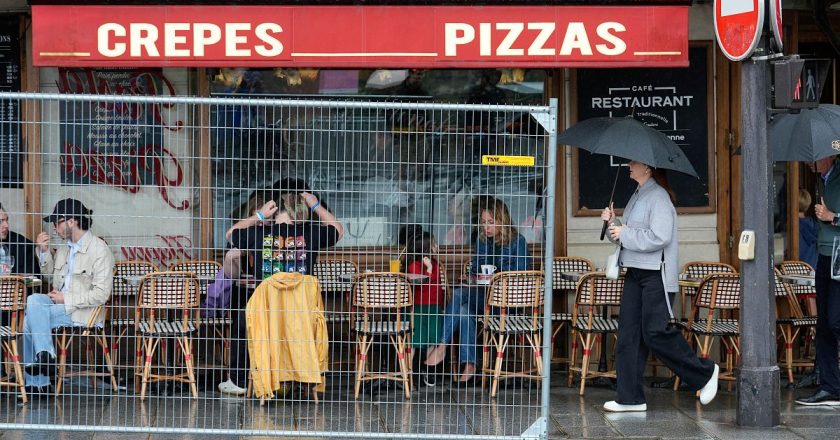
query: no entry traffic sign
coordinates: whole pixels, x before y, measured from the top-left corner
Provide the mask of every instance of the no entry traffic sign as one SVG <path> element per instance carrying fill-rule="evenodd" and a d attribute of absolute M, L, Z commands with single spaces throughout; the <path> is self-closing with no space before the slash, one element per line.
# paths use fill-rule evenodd
<path fill-rule="evenodd" d="M 765 14 L 765 0 L 715 0 L 714 7 L 715 32 L 718 43 L 723 53 L 730 59 L 734 61 L 740 61 L 751 55 L 758 43 L 762 31 Z"/>

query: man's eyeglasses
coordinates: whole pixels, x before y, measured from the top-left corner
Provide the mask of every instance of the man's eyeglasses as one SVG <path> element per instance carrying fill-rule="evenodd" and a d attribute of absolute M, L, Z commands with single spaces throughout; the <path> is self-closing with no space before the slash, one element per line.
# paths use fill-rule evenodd
<path fill-rule="evenodd" d="M 62 224 L 67 221 L 66 220 L 65 218 L 62 218 L 53 223 L 54 228 L 56 229 Z"/>

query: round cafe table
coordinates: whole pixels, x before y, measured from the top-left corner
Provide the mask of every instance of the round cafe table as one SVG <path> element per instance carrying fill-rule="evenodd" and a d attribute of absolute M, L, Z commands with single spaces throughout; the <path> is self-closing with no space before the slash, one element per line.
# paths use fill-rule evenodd
<path fill-rule="evenodd" d="M 403 273 L 403 274 L 409 282 L 411 284 L 421 284 L 429 279 L 429 275 L 417 274 L 407 274 Z M 340 274 L 339 277 L 342 281 L 352 282 L 354 277 L 358 275 L 364 274 L 366 272 L 362 272 L 358 273 L 350 273 Z"/>

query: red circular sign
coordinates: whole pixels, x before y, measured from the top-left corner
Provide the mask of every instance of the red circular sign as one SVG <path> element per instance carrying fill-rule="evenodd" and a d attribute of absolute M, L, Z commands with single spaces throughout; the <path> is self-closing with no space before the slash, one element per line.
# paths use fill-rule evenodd
<path fill-rule="evenodd" d="M 771 15 L 770 20 L 771 28 L 778 51 L 782 51 L 783 47 L 783 36 L 782 13 L 782 0 L 773 0 L 770 10 Z"/>
<path fill-rule="evenodd" d="M 730 59 L 734 61 L 740 61 L 751 55 L 759 41 L 763 26 L 765 10 L 765 0 L 715 0 L 714 11 L 715 31 L 718 43 L 723 53 Z"/>

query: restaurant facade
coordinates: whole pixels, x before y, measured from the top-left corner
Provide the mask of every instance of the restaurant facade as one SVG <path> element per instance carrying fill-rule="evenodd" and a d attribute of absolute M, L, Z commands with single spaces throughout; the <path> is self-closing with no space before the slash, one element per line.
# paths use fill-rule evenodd
<path fill-rule="evenodd" d="M 50 94 L 0 108 L 0 198 L 14 228 L 32 238 L 46 228 L 41 219 L 60 198 L 80 198 L 95 214 L 94 232 L 108 241 L 118 260 L 147 260 L 162 268 L 181 260 L 207 258 L 219 260 L 227 247 L 225 232 L 234 221 L 252 214 L 259 191 L 287 178 L 305 182 L 342 222 L 346 233 L 330 253 L 355 260 L 362 269 L 382 269 L 398 247 L 401 226 L 421 223 L 437 237 L 449 273 L 458 275 L 477 229 L 475 200 L 494 195 L 506 202 L 514 225 L 537 256 L 550 238 L 554 256 L 584 256 L 600 267 L 613 246 L 598 240 L 601 210 L 607 205 L 621 161 L 562 146 L 552 155 L 543 130 L 551 121 L 520 110 L 558 102 L 556 132 L 586 118 L 632 116 L 665 133 L 682 148 L 700 178 L 668 173 L 677 198 L 681 263 L 696 260 L 738 263 L 734 246 L 742 220 L 740 144 L 740 64 L 728 61 L 715 45 L 711 3 L 683 1 L 606 1 L 484 2 L 480 6 L 457 1 L 424 3 L 316 2 L 200 2 L 92 1 L 72 6 L 48 0 L 35 0 L 0 10 L 3 91 Z M 832 59 L 822 102 L 839 102 L 838 55 L 821 20 L 813 18 L 810 2 L 791 2 L 782 13 L 785 51 Z M 797 189 L 811 186 L 814 177 L 799 164 L 778 164 L 774 171 L 776 259 L 797 258 Z M 620 173 L 614 203 L 621 208 L 634 190 L 628 175 Z M 70 99 L 79 94 L 110 96 L 111 100 Z M 353 103 L 354 112 L 342 112 L 337 102 Z M 552 171 L 557 186 L 550 192 L 546 171 Z M 323 110 L 294 102 L 323 102 Z M 387 104 L 410 103 L 394 111 Z"/>
<path fill-rule="evenodd" d="M 661 130 L 682 146 L 701 179 L 675 174 L 670 179 L 677 195 L 682 260 L 718 260 L 738 265 L 732 251 L 740 222 L 739 126 L 739 66 L 723 57 L 715 45 L 710 3 L 677 1 L 587 3 L 556 1 L 525 8 L 503 2 L 478 8 L 455 3 L 389 6 L 371 4 L 331 6 L 303 5 L 145 5 L 141 2 L 93 2 L 80 8 L 49 1 L 32 1 L 32 6 L 12 3 L 3 13 L 5 90 L 71 94 L 77 93 L 158 96 L 334 97 L 495 104 L 540 104 L 557 97 L 560 103 L 559 129 L 589 117 L 632 115 Z M 2 197 L 15 223 L 32 236 L 42 227 L 37 216 L 27 214 L 48 211 L 67 183 L 88 187 L 95 212 L 119 205 L 150 212 L 164 211 L 171 220 L 170 232 L 149 237 L 130 234 L 115 223 L 99 233 L 107 237 L 137 236 L 122 257 L 150 257 L 164 264 L 193 248 L 223 248 L 222 235 L 234 210 L 248 199 L 238 188 L 267 184 L 283 173 L 264 169 L 257 161 L 249 170 L 238 166 L 237 156 L 260 157 L 271 144 L 295 146 L 292 138 L 255 141 L 246 151 L 237 147 L 230 131 L 213 131 L 213 124 L 265 129 L 275 123 L 251 114 L 205 114 L 207 157 L 201 159 L 176 118 L 163 121 L 161 108 L 149 110 L 155 121 L 141 132 L 124 134 L 119 143 L 133 147 L 131 137 L 154 136 L 162 141 L 148 152 L 156 158 L 150 165 L 167 171 L 132 175 L 130 160 L 110 165 L 114 170 L 93 177 L 86 169 L 105 160 L 97 152 L 95 137 L 104 133 L 61 133 L 64 143 L 22 135 L 4 144 Z M 559 154 L 555 246 L 558 255 L 579 255 L 601 262 L 610 248 L 597 243 L 598 211 L 608 202 L 614 161 L 568 148 Z M 822 101 L 837 102 L 837 55 L 807 2 L 786 2 L 784 16 L 785 53 L 810 53 L 833 60 Z M 811 178 L 794 166 L 776 165 L 776 257 L 796 255 L 796 190 Z M 451 180 L 446 187 L 456 195 L 438 206 L 428 202 L 439 225 L 457 223 L 464 194 L 488 190 Z M 538 242 L 545 217 L 539 206 L 523 206 L 512 216 L 531 242 Z M 394 234 L 373 227 L 344 242 L 344 246 L 391 245 Z M 63 111 L 44 123 L 72 124 L 82 113 Z M 94 116 L 104 123 L 127 115 L 101 108 Z M 629 179 L 623 176 L 616 202 L 620 207 L 629 196 Z M 373 216 L 387 216 L 379 202 L 362 202 Z M 512 184 L 524 194 L 535 192 L 532 178 Z M 365 226 L 371 219 L 355 214 L 342 216 Z M 198 228 L 195 219 L 227 219 Z M 68 158 L 59 164 L 40 160 L 54 155 Z M 246 186 L 236 181 L 244 176 L 260 176 Z M 450 237 L 444 244 L 460 245 L 464 240 Z M 311 170 L 307 180 L 328 174 Z M 331 200 L 341 214 L 342 199 Z M 394 176 L 376 176 L 385 184 Z M 67 136 L 87 136 L 69 143 Z M 396 198 L 384 204 L 406 203 Z"/>

